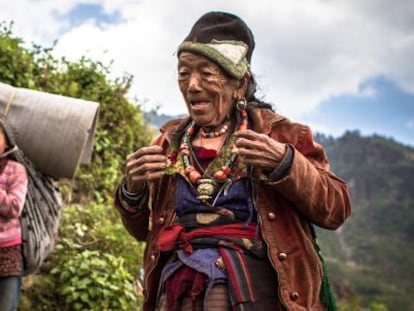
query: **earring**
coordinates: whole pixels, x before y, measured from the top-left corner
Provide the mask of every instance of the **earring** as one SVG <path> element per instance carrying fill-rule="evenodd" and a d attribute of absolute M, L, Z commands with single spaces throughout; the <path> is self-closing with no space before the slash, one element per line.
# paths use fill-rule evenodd
<path fill-rule="evenodd" d="M 244 130 L 248 128 L 248 118 L 246 109 L 247 105 L 247 102 L 245 98 L 244 97 L 236 101 L 236 107 L 237 109 L 240 113 L 241 121 L 239 126 L 239 130 Z"/>
<path fill-rule="evenodd" d="M 236 108 L 240 111 L 241 111 L 245 110 L 247 106 L 247 102 L 245 98 L 244 97 L 236 101 Z"/>

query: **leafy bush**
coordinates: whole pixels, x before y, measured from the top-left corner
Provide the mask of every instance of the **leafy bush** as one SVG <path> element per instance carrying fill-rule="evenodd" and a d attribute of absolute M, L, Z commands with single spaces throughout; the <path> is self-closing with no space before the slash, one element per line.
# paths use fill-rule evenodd
<path fill-rule="evenodd" d="M 98 102 L 100 106 L 99 119 L 94 142 L 94 150 L 91 165 L 79 169 L 74 180 L 61 182 L 61 189 L 65 197 L 65 202 L 88 202 L 93 201 L 110 202 L 114 188 L 124 172 L 123 166 L 126 155 L 141 146 L 148 144 L 153 136 L 153 130 L 145 126 L 144 119 L 138 103 L 130 101 L 127 97 L 132 81 L 132 77 L 128 75 L 110 80 L 108 76 L 111 70 L 110 66 L 84 57 L 78 61 L 70 62 L 64 58 L 58 59 L 53 56 L 53 47 L 45 48 L 34 44 L 31 48 L 24 47 L 24 42 L 19 38 L 14 37 L 10 25 L 3 22 L 0 26 L 0 81 L 17 87 L 21 87 Z"/>
<path fill-rule="evenodd" d="M 90 204 L 88 205 L 71 205 L 64 208 L 62 215 L 59 233 L 59 241 L 53 253 L 42 268 L 41 273 L 33 278 L 31 284 L 27 284 L 23 293 L 21 311 L 29 310 L 33 311 L 42 310 L 136 310 L 140 304 L 140 273 L 144 244 L 136 242 L 125 230 L 113 207 L 100 204 Z"/>
<path fill-rule="evenodd" d="M 52 269 L 51 273 L 57 277 L 57 286 L 56 290 L 67 310 L 137 310 L 137 298 L 134 291 L 133 282 L 133 278 L 129 272 L 123 267 L 123 260 L 110 254 L 97 251 L 84 250 L 84 251 L 75 255 L 66 262 L 63 268 L 59 267 Z"/>
<path fill-rule="evenodd" d="M 380 302 L 375 301 L 371 302 L 367 308 L 364 308 L 360 306 L 359 302 L 355 299 L 346 302 L 342 301 L 338 303 L 338 311 L 389 311 L 388 307 L 384 304 Z"/>
<path fill-rule="evenodd" d="M 144 245 L 143 243 L 139 243 L 129 235 L 123 226 L 116 210 L 111 206 L 100 204 L 89 204 L 85 205 L 71 205 L 64 208 L 61 220 L 60 237 L 56 250 L 51 259 L 56 260 L 56 257 L 65 257 L 70 258 L 77 253 L 84 250 L 95 250 L 104 253 L 109 253 L 114 254 L 125 259 L 125 266 L 134 276 L 139 276 L 140 272 Z M 65 264 L 60 261 L 55 264 Z"/>
<path fill-rule="evenodd" d="M 11 29 L 13 24 L 0 23 L 0 81 L 18 87 L 26 88 L 98 102 L 100 106 L 100 113 L 94 141 L 94 151 L 90 166 L 79 168 L 73 180 L 59 180 L 59 187 L 68 206 L 64 206 L 59 231 L 60 240 L 54 252 L 43 266 L 39 274 L 25 278 L 20 310 L 118 310 L 134 310 L 139 304 L 139 282 L 141 263 L 144 245 L 136 243 L 123 227 L 112 205 L 112 196 L 115 188 L 124 173 L 124 161 L 127 154 L 149 142 L 153 135 L 152 130 L 147 129 L 138 103 L 128 99 L 127 94 L 133 79 L 130 75 L 109 80 L 110 66 L 85 58 L 72 62 L 64 58 L 58 59 L 53 56 L 53 47 L 45 48 L 34 44 L 28 48 L 23 40 L 14 36 Z"/>

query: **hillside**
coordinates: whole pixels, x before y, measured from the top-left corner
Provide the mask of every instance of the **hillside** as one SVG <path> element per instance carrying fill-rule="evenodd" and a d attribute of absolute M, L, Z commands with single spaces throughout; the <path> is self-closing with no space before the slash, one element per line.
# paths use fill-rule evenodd
<path fill-rule="evenodd" d="M 414 149 L 400 144 L 394 141 L 377 136 L 361 137 L 358 132 L 349 132 L 337 140 L 320 136 L 316 138 L 325 145 L 333 170 L 347 181 L 350 187 L 353 209 L 351 217 L 340 230 L 333 233 L 325 230 L 318 230 L 321 247 L 328 263 L 328 268 L 338 296 L 356 296 L 363 304 L 375 300 L 387 304 L 390 310 L 414 310 L 414 281 L 412 277 L 414 273 L 414 250 L 413 246 L 414 230 L 414 184 L 412 180 L 414 173 Z"/>

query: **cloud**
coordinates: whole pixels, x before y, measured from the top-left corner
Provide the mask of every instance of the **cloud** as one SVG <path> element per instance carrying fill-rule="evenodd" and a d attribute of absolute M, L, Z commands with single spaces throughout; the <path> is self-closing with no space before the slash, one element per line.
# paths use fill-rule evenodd
<path fill-rule="evenodd" d="M 125 72 L 135 75 L 131 95 L 147 101 L 143 107 L 148 109 L 156 105 L 160 106 L 161 112 L 171 114 L 185 113 L 185 108 L 176 84 L 176 62 L 175 49 L 186 35 L 197 18 L 207 11 L 216 9 L 230 11 L 240 15 L 249 24 L 256 36 L 256 48 L 253 58 L 252 68 L 259 82 L 264 99 L 274 103 L 279 111 L 293 118 L 299 118 L 317 108 L 319 104 L 329 98 L 343 94 L 373 95 L 368 90 L 358 87 L 366 80 L 379 76 L 386 76 L 407 92 L 414 93 L 414 64 L 411 60 L 414 50 L 414 8 L 409 1 L 396 0 L 391 3 L 385 0 L 339 0 L 335 1 L 325 0 L 287 1 L 257 0 L 253 3 L 245 1 L 194 1 L 190 0 L 158 1 L 108 0 L 102 1 L 70 0 L 63 3 L 52 0 L 19 0 L 0 4 L 3 19 L 15 19 L 15 30 L 28 41 L 46 43 L 58 39 L 55 53 L 75 60 L 83 54 L 107 62 L 113 60 L 114 75 L 121 75 Z M 70 28 L 70 19 L 61 18 L 81 4 L 102 5 L 102 11 L 109 15 L 119 14 L 118 23 L 97 22 L 92 16 Z"/>

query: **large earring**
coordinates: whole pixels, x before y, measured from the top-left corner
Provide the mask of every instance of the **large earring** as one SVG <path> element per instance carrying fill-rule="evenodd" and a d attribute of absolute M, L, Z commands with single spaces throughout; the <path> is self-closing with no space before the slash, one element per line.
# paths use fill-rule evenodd
<path fill-rule="evenodd" d="M 247 102 L 245 98 L 243 96 L 243 98 L 236 101 L 236 107 L 237 109 L 240 113 L 241 121 L 239 126 L 239 130 L 244 130 L 248 128 L 248 118 L 246 109 L 247 105 Z"/>
<path fill-rule="evenodd" d="M 236 108 L 240 111 L 241 111 L 245 110 L 247 106 L 247 102 L 245 98 L 243 96 L 243 98 L 236 101 Z"/>

